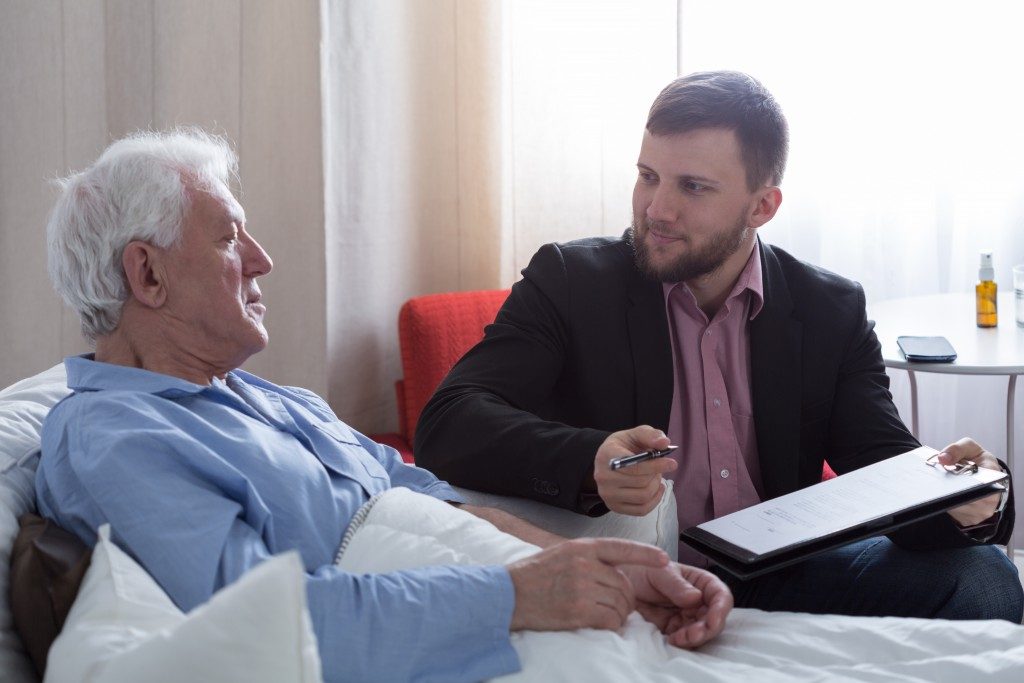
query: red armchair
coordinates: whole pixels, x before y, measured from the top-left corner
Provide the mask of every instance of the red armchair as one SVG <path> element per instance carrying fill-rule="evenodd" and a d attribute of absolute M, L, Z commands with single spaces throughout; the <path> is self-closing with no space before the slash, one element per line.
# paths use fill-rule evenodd
<path fill-rule="evenodd" d="M 398 328 L 403 377 L 395 383 L 399 423 L 399 433 L 371 435 L 374 440 L 396 448 L 406 462 L 414 463 L 412 443 L 417 422 L 422 409 L 449 370 L 461 356 L 483 337 L 484 328 L 492 322 L 510 292 L 506 289 L 434 294 L 412 298 L 402 306 L 399 315 Z"/>
<path fill-rule="evenodd" d="M 371 435 L 375 441 L 395 447 L 406 462 L 414 462 L 413 439 L 418 418 L 423 408 L 446 374 L 465 352 L 482 338 L 485 326 L 493 322 L 497 312 L 509 294 L 509 290 L 484 290 L 466 292 L 431 294 L 410 299 L 400 309 L 398 326 L 403 378 L 395 383 L 399 423 L 399 433 Z M 826 462 L 823 469 L 823 480 L 836 476 Z"/>

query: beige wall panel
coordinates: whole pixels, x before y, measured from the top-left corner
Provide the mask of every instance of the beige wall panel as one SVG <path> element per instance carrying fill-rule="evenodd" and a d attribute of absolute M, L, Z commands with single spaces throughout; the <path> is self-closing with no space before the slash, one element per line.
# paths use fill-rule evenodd
<path fill-rule="evenodd" d="M 0 92 L 0 321 L 0 359 L 0 387 L 48 367 L 60 358 L 60 303 L 51 291 L 46 271 L 44 223 L 53 195 L 45 180 L 55 177 L 64 167 L 63 134 L 61 3 L 20 1 L 4 3 L 0 9 Z"/>
<path fill-rule="evenodd" d="M 325 121 L 327 251 L 330 399 L 337 413 L 359 429 L 372 432 L 397 429 L 393 382 L 401 376 L 397 337 L 397 315 L 402 302 L 415 295 L 460 288 L 460 256 L 458 196 L 458 147 L 456 122 L 455 3 L 451 1 L 421 3 L 364 0 L 348 3 L 324 2 L 325 24 L 332 33 L 325 36 L 325 109 L 334 115 Z"/>
<path fill-rule="evenodd" d="M 63 0 L 64 31 L 63 86 L 64 167 L 60 173 L 80 170 L 93 162 L 108 143 L 106 118 L 106 51 L 105 47 L 106 21 L 104 0 Z M 69 308 L 63 306 L 61 322 L 61 356 L 82 353 L 90 349 L 81 334 L 77 315 Z"/>
<path fill-rule="evenodd" d="M 153 60 L 154 26 L 153 2 L 135 0 L 107 0 L 105 4 L 106 34 L 105 49 L 107 130 L 111 141 L 136 130 L 152 128 L 154 119 L 154 64 Z"/>
<path fill-rule="evenodd" d="M 321 151 L 320 50 L 319 4 L 314 0 L 285 3 L 262 0 L 244 2 L 241 14 L 241 111 L 239 141 L 242 187 L 241 200 L 251 229 L 275 261 L 275 271 L 261 281 L 268 309 L 267 324 L 271 341 L 267 350 L 253 358 L 245 367 L 279 383 L 299 385 L 327 395 L 326 354 L 323 170 Z"/>
<path fill-rule="evenodd" d="M 211 132 L 225 135 L 237 142 L 239 133 L 241 77 L 241 0 L 163 0 L 154 4 L 153 96 L 154 108 L 154 124 L 161 129 L 182 125 L 199 125 Z"/>

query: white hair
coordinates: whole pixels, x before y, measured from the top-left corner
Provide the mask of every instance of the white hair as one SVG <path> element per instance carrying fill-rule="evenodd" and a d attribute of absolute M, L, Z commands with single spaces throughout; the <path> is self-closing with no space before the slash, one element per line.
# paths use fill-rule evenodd
<path fill-rule="evenodd" d="M 190 207 L 188 188 L 205 189 L 219 182 L 226 186 L 237 175 L 238 159 L 225 139 L 194 128 L 183 128 L 168 132 L 138 132 L 111 144 L 93 165 L 56 182 L 62 190 L 47 224 L 48 270 L 56 291 L 80 317 L 83 334 L 91 341 L 116 329 L 129 292 L 122 264 L 123 250 L 130 241 L 141 240 L 166 249 L 180 242 L 183 221 Z"/>

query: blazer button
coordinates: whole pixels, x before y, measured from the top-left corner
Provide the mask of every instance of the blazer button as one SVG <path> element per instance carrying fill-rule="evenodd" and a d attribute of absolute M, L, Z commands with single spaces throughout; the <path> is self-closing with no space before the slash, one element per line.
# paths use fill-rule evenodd
<path fill-rule="evenodd" d="M 559 487 L 555 484 L 547 482 L 547 488 L 546 493 L 551 496 L 557 496 L 560 491 Z"/>
<path fill-rule="evenodd" d="M 546 492 L 542 482 L 538 478 L 533 478 L 532 481 L 533 490 L 538 493 L 542 494 Z"/>

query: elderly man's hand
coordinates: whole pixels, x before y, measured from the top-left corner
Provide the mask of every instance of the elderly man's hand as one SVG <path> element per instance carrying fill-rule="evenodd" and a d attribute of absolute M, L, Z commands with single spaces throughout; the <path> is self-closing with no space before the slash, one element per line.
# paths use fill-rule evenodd
<path fill-rule="evenodd" d="M 623 571 L 629 576 L 635 592 L 638 610 L 644 618 L 657 626 L 668 638 L 670 644 L 683 648 L 697 648 L 715 637 L 723 630 L 727 616 L 733 606 L 733 597 L 729 588 L 717 576 L 705 570 L 677 563 L 673 563 L 661 568 L 639 567 L 623 567 Z"/>
<path fill-rule="evenodd" d="M 974 462 L 980 467 L 1003 471 L 997 459 L 976 442 L 969 438 L 963 438 L 948 446 L 939 455 L 938 460 L 941 465 L 951 465 L 964 460 L 970 460 Z M 996 513 L 1001 495 L 997 493 L 947 511 L 957 523 L 964 527 L 974 526 L 983 522 Z"/>
<path fill-rule="evenodd" d="M 570 630 L 582 628 L 619 629 L 636 606 L 633 586 L 625 574 L 616 568 L 620 565 L 639 565 L 651 568 L 664 568 L 670 560 L 663 550 L 645 544 L 619 539 L 578 539 L 558 544 L 507 566 L 515 591 L 515 605 L 510 628 L 514 630 Z"/>
<path fill-rule="evenodd" d="M 666 448 L 670 441 L 662 431 L 645 425 L 611 434 L 598 449 L 594 463 L 594 478 L 598 493 L 610 510 L 623 514 L 641 516 L 646 514 L 656 507 L 662 496 L 663 486 L 662 475 L 676 469 L 677 463 L 668 456 L 639 463 L 613 472 L 609 464 L 611 460 L 652 449 Z"/>

